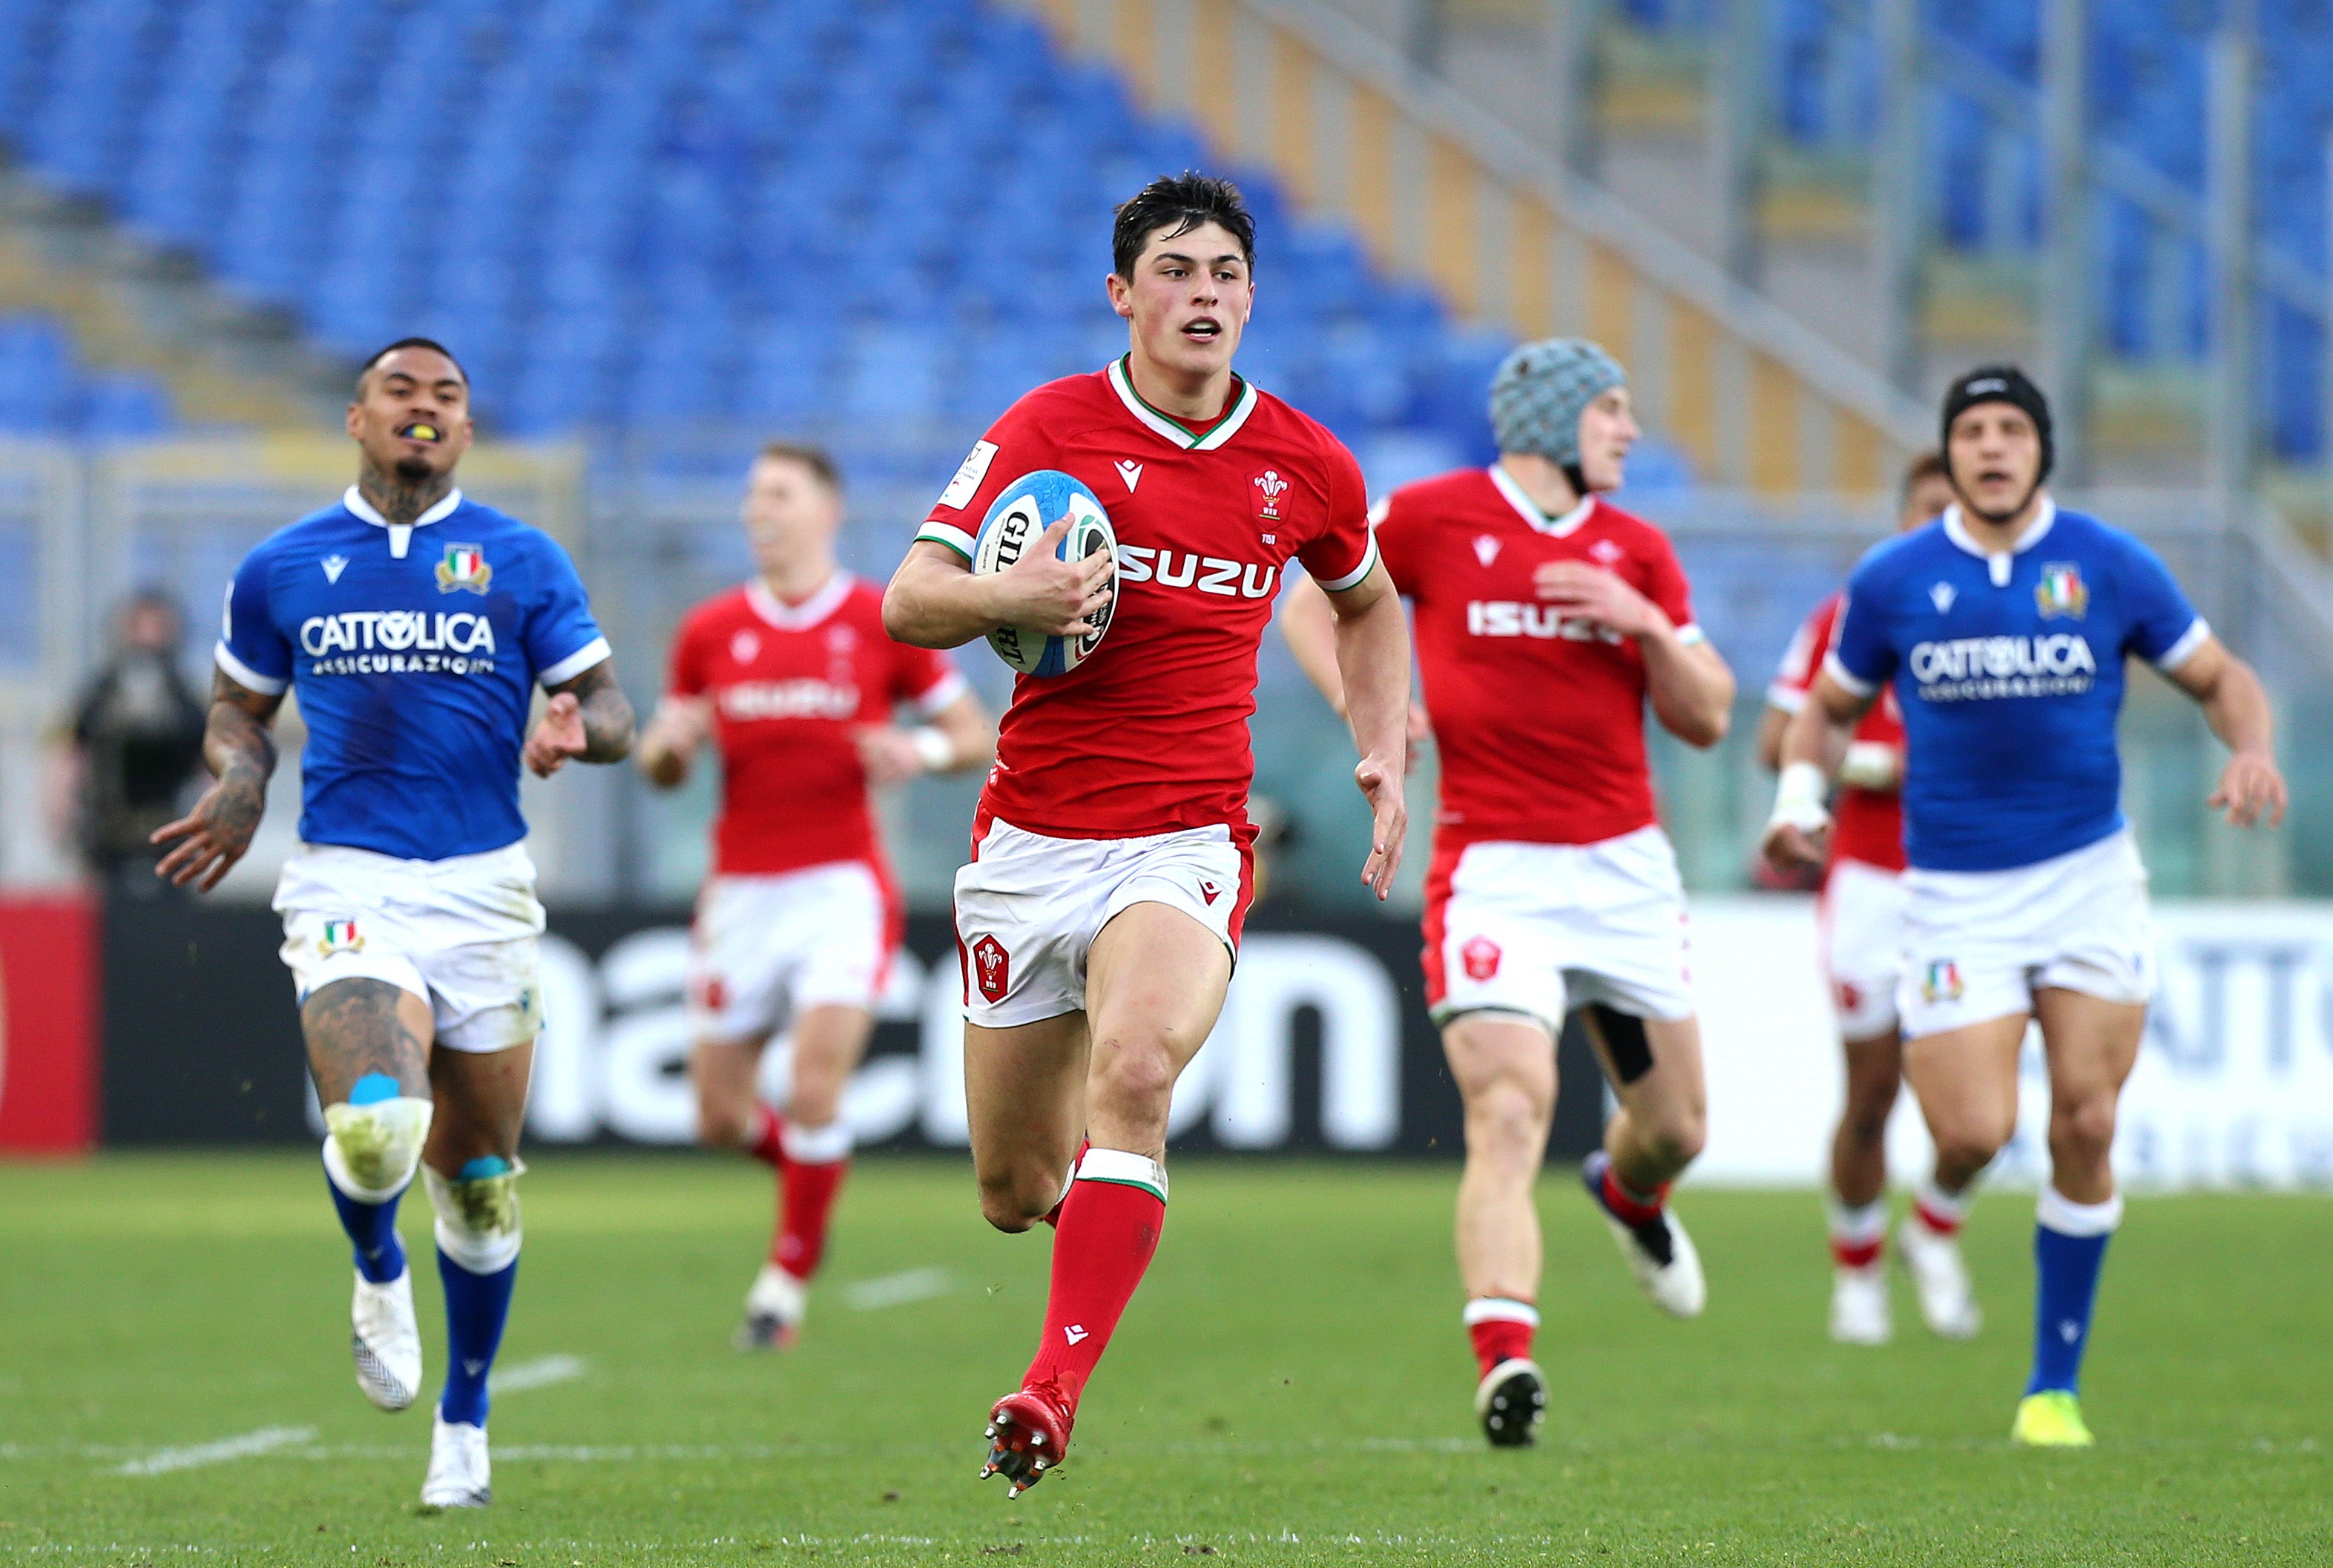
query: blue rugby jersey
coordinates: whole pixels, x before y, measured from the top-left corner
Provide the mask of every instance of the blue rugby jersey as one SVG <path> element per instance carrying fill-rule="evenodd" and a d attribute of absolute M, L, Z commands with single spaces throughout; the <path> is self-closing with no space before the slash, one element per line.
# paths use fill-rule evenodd
<path fill-rule="evenodd" d="M 1913 867 L 1957 872 L 2011 869 L 2073 852 L 2122 829 L 2117 722 L 2125 690 L 2125 655 L 2137 655 L 2168 671 L 2186 661 L 2210 633 L 2156 554 L 2129 534 L 2049 502 L 2011 555 L 1987 556 L 1967 532 L 1955 506 L 1931 525 L 1874 548 L 1851 575 L 1839 633 L 1826 668 L 1847 689 L 1864 696 L 1893 679 L 1906 730 L 1906 844 Z"/>
<path fill-rule="evenodd" d="M 351 487 L 341 502 L 277 531 L 245 557 L 228 589 L 216 663 L 236 683 L 266 695 L 294 688 L 309 736 L 302 752 L 303 841 L 353 846 L 408 859 L 435 860 L 498 849 L 525 836 L 517 784 L 533 685 L 560 684 L 610 655 L 573 565 L 560 544 L 538 530 L 454 492 L 408 526 L 391 526 Z"/>

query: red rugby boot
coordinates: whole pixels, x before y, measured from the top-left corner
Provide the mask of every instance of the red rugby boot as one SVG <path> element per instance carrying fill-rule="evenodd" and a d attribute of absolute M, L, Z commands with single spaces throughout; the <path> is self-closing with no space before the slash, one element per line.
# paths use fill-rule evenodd
<path fill-rule="evenodd" d="M 1046 1471 L 1058 1466 L 1064 1456 L 1074 1420 L 1074 1409 L 1052 1384 L 1040 1382 L 1003 1398 L 994 1406 L 985 1434 L 993 1444 L 979 1479 L 1003 1472 L 1011 1483 L 1008 1497 L 1016 1497 L 1038 1482 Z"/>

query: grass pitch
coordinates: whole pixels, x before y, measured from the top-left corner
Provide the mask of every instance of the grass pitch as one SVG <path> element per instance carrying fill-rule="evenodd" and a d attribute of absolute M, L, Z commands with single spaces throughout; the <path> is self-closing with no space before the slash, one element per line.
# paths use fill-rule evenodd
<path fill-rule="evenodd" d="M 1908 1563 L 2333 1563 L 2333 1202 L 2213 1196 L 2135 1200 L 2109 1259 L 2084 1400 L 2102 1445 L 2089 1453 L 2014 1452 L 2003 1439 L 2026 1364 L 2031 1200 L 1997 1193 L 1979 1205 L 1968 1245 L 1991 1322 L 1971 1345 L 1928 1338 L 1899 1279 L 1895 1345 L 1850 1351 L 1824 1337 L 1827 1267 L 1813 1195 L 1690 1191 L 1682 1201 L 1713 1282 L 1707 1316 L 1676 1324 L 1646 1305 L 1568 1173 L 1551 1171 L 1541 1197 L 1550 1251 L 1540 1357 L 1551 1376 L 1551 1423 L 1538 1449 L 1491 1453 L 1477 1437 L 1447 1231 L 1454 1169 L 1183 1162 L 1162 1250 L 1086 1401 L 1068 1466 L 1016 1503 L 974 1478 L 985 1405 L 1013 1385 L 1040 1324 L 1050 1238 L 989 1233 L 959 1163 L 868 1161 L 852 1176 L 803 1345 L 789 1357 L 739 1357 L 725 1342 L 767 1229 L 768 1181 L 742 1160 L 542 1154 L 526 1183 L 528 1240 L 494 1417 L 496 1505 L 485 1515 L 418 1512 L 428 1414 L 379 1415 L 354 1390 L 346 1351 L 349 1267 L 312 1157 L 110 1157 L 82 1164 L 0 1167 L 0 1561 L 507 1564 L 1038 1562 Z M 436 1391 L 443 1348 L 424 1200 L 404 1207 Z"/>

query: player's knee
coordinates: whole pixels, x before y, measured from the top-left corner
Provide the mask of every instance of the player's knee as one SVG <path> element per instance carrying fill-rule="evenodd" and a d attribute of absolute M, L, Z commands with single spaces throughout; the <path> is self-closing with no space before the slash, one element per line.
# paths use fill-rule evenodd
<path fill-rule="evenodd" d="M 1150 1040 L 1119 1040 L 1095 1053 L 1091 1087 L 1096 1097 L 1125 1114 L 1138 1114 L 1149 1110 L 1163 1117 L 1176 1079 L 1176 1068 L 1166 1042 Z"/>
<path fill-rule="evenodd" d="M 382 1074 L 367 1074 L 352 1086 L 349 1101 L 323 1108 L 328 1133 L 323 1155 L 329 1177 L 344 1194 L 360 1200 L 380 1202 L 405 1190 L 418 1168 L 435 1110 L 430 1099 L 403 1095 L 395 1079 Z"/>
<path fill-rule="evenodd" d="M 2079 1155 L 2098 1155 L 2110 1148 L 2116 1129 L 2117 1107 L 2113 1095 L 2098 1095 L 2073 1100 L 2069 1104 L 2052 1105 L 2050 1139 L 2054 1152 L 2061 1148 Z"/>
<path fill-rule="evenodd" d="M 1025 1232 L 1047 1213 L 1060 1199 L 1061 1181 L 1034 1166 L 1020 1165 L 980 1172 L 979 1193 L 984 1218 L 995 1229 L 1012 1235 Z"/>
<path fill-rule="evenodd" d="M 1644 1132 L 1653 1157 L 1661 1162 L 1680 1170 L 1699 1156 L 1706 1143 L 1706 1112 L 1699 1105 L 1682 1104 L 1662 1108 L 1647 1120 Z"/>
<path fill-rule="evenodd" d="M 1973 1116 L 1951 1119 L 1931 1126 L 1938 1169 L 1958 1174 L 1973 1174 L 1987 1167 L 2006 1143 L 2012 1129 L 2000 1125 L 1989 1118 Z"/>
<path fill-rule="evenodd" d="M 744 1142 L 749 1127 L 749 1107 L 735 1104 L 725 1097 L 717 1100 L 710 1096 L 699 1096 L 697 1138 L 701 1145 L 716 1148 L 732 1148 Z"/>
<path fill-rule="evenodd" d="M 1893 1084 L 1876 1088 L 1867 1088 L 1858 1092 L 1851 1088 L 1841 1120 L 1841 1137 L 1858 1149 L 1874 1149 L 1882 1145 L 1896 1094 Z"/>
<path fill-rule="evenodd" d="M 473 1274 L 495 1274 L 516 1260 L 523 1238 L 517 1180 L 525 1169 L 521 1162 L 498 1155 L 487 1155 L 466 1162 L 451 1180 L 431 1168 L 424 1167 L 424 1179 L 436 1215 L 436 1238 L 440 1250 L 460 1267 Z"/>
<path fill-rule="evenodd" d="M 1483 1086 L 1467 1096 L 1464 1119 L 1469 1153 L 1496 1161 L 1526 1162 L 1535 1168 L 1544 1150 L 1551 1108 L 1548 1096 L 1534 1094 L 1523 1085 L 1502 1081 Z"/>

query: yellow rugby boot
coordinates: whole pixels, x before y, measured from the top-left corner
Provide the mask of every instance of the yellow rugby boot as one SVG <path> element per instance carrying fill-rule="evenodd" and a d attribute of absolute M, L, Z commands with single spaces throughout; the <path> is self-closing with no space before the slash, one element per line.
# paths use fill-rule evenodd
<path fill-rule="evenodd" d="M 2024 1396 L 2018 1408 L 2011 1433 L 2011 1442 L 2020 1446 L 2083 1448 L 2094 1446 L 2095 1439 L 2082 1419 L 2077 1396 L 2068 1391 L 2045 1391 Z"/>

